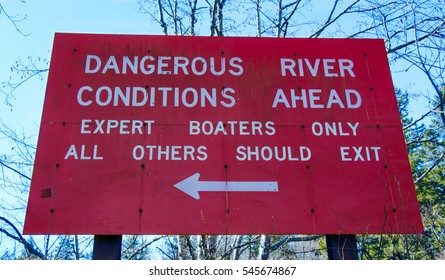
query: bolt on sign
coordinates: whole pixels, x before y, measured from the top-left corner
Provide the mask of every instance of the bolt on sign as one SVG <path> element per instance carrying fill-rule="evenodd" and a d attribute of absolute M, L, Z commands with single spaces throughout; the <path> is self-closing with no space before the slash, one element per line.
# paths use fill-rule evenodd
<path fill-rule="evenodd" d="M 423 229 L 383 39 L 289 39 L 267 38 L 69 34 L 57 33 L 55 38 L 24 231 L 28 234 L 337 234 L 386 233 L 422 233 Z"/>

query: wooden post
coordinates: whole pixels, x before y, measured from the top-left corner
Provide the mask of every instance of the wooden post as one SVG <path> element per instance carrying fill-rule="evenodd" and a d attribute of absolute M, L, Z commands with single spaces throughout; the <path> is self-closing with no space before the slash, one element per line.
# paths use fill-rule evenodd
<path fill-rule="evenodd" d="M 329 260 L 358 260 L 358 254 L 357 243 L 355 235 L 326 235 L 326 238 L 328 257 Z"/>
<path fill-rule="evenodd" d="M 93 256 L 93 260 L 120 260 L 121 258 L 122 235 L 95 235 L 94 237 Z"/>

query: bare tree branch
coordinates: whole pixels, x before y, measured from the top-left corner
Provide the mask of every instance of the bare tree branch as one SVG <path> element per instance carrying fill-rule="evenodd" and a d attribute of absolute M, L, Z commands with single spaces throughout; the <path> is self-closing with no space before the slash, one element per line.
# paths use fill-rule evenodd
<path fill-rule="evenodd" d="M 49 71 L 49 61 L 46 59 L 41 59 L 40 57 L 34 60 L 30 55 L 25 63 L 20 57 L 16 62 L 11 68 L 12 74 L 8 82 L 2 82 L 2 86 L 0 90 L 2 92 L 5 94 L 5 103 L 11 107 L 10 99 L 14 97 L 13 96 L 14 92 L 24 84 L 34 78 L 38 78 L 42 81 L 44 77 L 43 74 Z"/>
<path fill-rule="evenodd" d="M 335 22 L 344 15 L 351 12 L 349 11 L 361 0 L 357 0 L 350 5 L 344 10 L 337 15 L 334 19 L 331 19 L 333 13 L 337 5 L 337 0 L 334 4 L 331 14 L 328 19 L 320 29 L 308 37 L 313 38 L 318 38 L 325 29 L 329 26 Z"/>
<path fill-rule="evenodd" d="M 436 105 L 435 107 L 430 110 L 426 113 L 424 114 L 416 120 L 405 126 L 403 128 L 404 131 L 421 122 L 422 121 L 439 107 L 439 105 Z"/>
<path fill-rule="evenodd" d="M 0 221 L 1 221 L 5 222 L 8 226 L 12 228 L 13 232 L 13 233 L 8 232 L 8 231 L 3 228 L 0 227 L 0 231 L 12 239 L 17 241 L 22 244 L 25 248 L 26 251 L 40 258 L 41 259 L 46 259 L 45 255 L 41 253 L 39 249 L 34 247 L 31 243 L 24 239 L 20 232 L 14 224 L 4 217 L 0 216 Z"/>
<path fill-rule="evenodd" d="M 420 42 L 434 35 L 436 32 L 444 27 L 445 27 L 445 21 L 438 26 L 430 33 L 424 35 L 411 40 L 395 47 L 387 50 L 387 52 L 388 54 L 396 52 L 402 49 L 406 49 L 409 46 Z"/>
<path fill-rule="evenodd" d="M 138 254 L 147 248 L 151 245 L 160 240 L 166 237 L 164 236 L 160 236 L 156 238 L 155 238 L 151 241 L 144 244 L 138 248 L 134 251 L 128 256 L 128 260 L 130 260 L 134 259 L 137 255 Z"/>
<path fill-rule="evenodd" d="M 415 184 L 419 184 L 426 176 L 438 166 L 438 164 L 442 162 L 445 156 L 445 152 L 442 152 L 440 156 L 433 162 L 430 167 L 415 180 Z"/>
<path fill-rule="evenodd" d="M 18 16 L 12 16 L 6 11 L 1 3 L 0 4 L 0 14 L 4 14 L 8 20 L 14 27 L 16 31 L 20 34 L 24 36 L 28 36 L 32 34 L 33 33 L 25 33 L 19 28 L 17 23 L 24 21 L 27 17 L 25 16 L 19 18 Z M 21 2 L 23 2 L 22 0 Z"/>
<path fill-rule="evenodd" d="M 280 241 L 272 245 L 271 246 L 270 251 L 271 249 L 271 252 L 276 250 L 280 248 L 282 246 L 289 243 L 294 242 L 301 242 L 312 241 L 317 240 L 323 237 L 322 235 L 312 235 L 308 236 L 300 237 L 293 236 L 289 236 L 286 238 L 281 239 Z"/>
<path fill-rule="evenodd" d="M 25 178 L 29 180 L 31 180 L 31 178 L 24 174 L 12 167 L 11 167 L 3 162 L 4 161 L 0 160 L 0 165 L 5 167 L 10 170 Z"/>

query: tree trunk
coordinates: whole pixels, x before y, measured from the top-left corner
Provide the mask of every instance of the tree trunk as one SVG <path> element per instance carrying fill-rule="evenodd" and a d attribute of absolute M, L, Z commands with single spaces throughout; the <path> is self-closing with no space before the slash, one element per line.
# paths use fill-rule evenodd
<path fill-rule="evenodd" d="M 187 243 L 184 237 L 180 235 L 177 236 L 178 255 L 178 259 L 181 260 L 186 260 L 188 259 L 187 250 Z"/>
<path fill-rule="evenodd" d="M 258 255 L 258 259 L 261 260 L 268 260 L 269 258 L 270 253 L 271 241 L 270 235 L 261 235 L 260 247 Z"/>

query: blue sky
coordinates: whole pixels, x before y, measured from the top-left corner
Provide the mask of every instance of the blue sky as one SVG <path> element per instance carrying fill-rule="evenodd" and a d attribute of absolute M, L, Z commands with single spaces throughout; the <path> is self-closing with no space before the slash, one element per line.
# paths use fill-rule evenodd
<path fill-rule="evenodd" d="M 10 67 L 19 59 L 27 61 L 29 56 L 36 61 L 50 58 L 50 53 L 55 32 L 104 33 L 159 34 L 158 27 L 148 25 L 147 16 L 138 12 L 139 6 L 136 0 L 107 0 L 81 1 L 53 0 L 29 1 L 23 3 L 18 0 L 2 1 L 2 5 L 9 15 L 24 19 L 16 24 L 22 33 L 30 35 L 25 36 L 21 35 L 2 13 L 0 16 L 0 36 L 1 40 L 0 47 L 0 82 L 8 81 L 11 74 Z M 1 120 L 5 123 L 19 129 L 23 129 L 27 134 L 37 134 L 38 130 L 46 84 L 46 74 L 43 81 L 34 78 L 16 90 L 14 94 L 15 100 L 12 100 L 12 109 L 3 103 L 3 97 L 0 103 Z"/>

